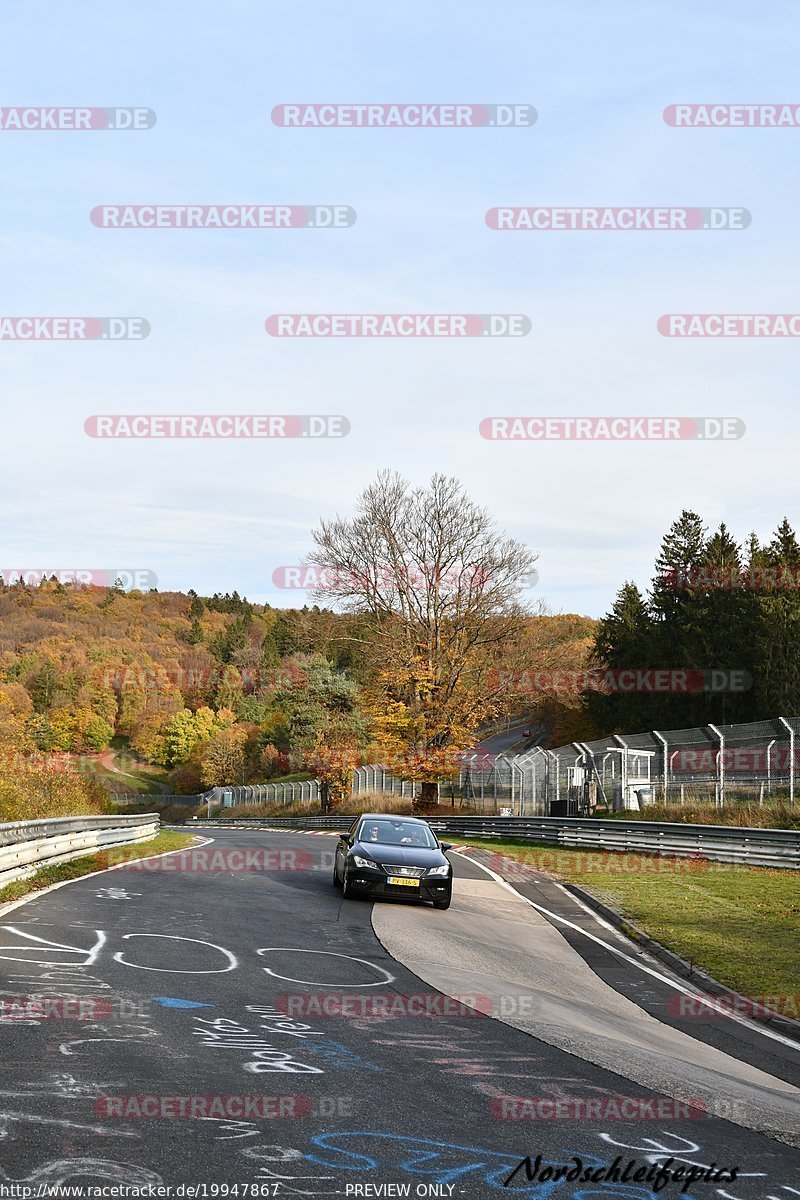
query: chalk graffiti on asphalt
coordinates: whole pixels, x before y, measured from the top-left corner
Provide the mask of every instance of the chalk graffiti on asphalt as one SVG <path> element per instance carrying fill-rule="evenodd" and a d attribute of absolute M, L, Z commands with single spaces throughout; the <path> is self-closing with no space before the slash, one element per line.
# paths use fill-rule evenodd
<path fill-rule="evenodd" d="M 395 978 L 388 970 L 366 959 L 330 951 L 322 951 L 293 947 L 267 947 L 255 951 L 260 956 L 271 954 L 292 954 L 321 956 L 343 960 L 358 964 L 377 974 L 378 978 L 363 982 L 346 983 L 337 981 L 325 982 L 314 979 L 298 978 L 294 976 L 283 975 L 267 966 L 263 968 L 268 975 L 284 981 L 321 987 L 345 988 L 372 987 L 392 983 Z"/>
<path fill-rule="evenodd" d="M 71 1073 L 60 1073 L 46 1077 L 44 1080 L 27 1082 L 17 1085 L 16 1089 L 0 1089 L 0 1098 L 52 1097 L 66 1099 L 94 1099 L 124 1086 L 124 1081 L 117 1079 L 106 1082 L 79 1082 Z"/>
<path fill-rule="evenodd" d="M 146 1168 L 130 1163 L 120 1163 L 112 1160 L 76 1157 L 71 1159 L 51 1160 L 33 1170 L 27 1176 L 9 1177 L 0 1165 L 0 1186 L 7 1184 L 33 1184 L 41 1187 L 61 1187 L 71 1179 L 107 1180 L 113 1183 L 134 1188 L 142 1188 L 164 1186 L 160 1175 Z"/>
<path fill-rule="evenodd" d="M 645 1160 L 651 1163 L 655 1163 L 667 1157 L 673 1157 L 678 1163 L 682 1161 L 694 1166 L 703 1165 L 708 1168 L 709 1164 L 701 1164 L 693 1156 L 701 1152 L 701 1144 L 669 1131 L 663 1131 L 661 1135 L 664 1139 L 671 1139 L 672 1144 L 666 1141 L 658 1141 L 653 1138 L 642 1138 L 642 1145 L 634 1145 L 618 1141 L 610 1134 L 601 1132 L 596 1136 L 608 1144 L 640 1152 Z M 754 1177 L 765 1177 L 767 1172 L 739 1172 L 739 1178 Z"/>
<path fill-rule="evenodd" d="M 660 1141 L 653 1138 L 642 1138 L 642 1145 L 634 1145 L 618 1141 L 609 1134 L 600 1132 L 597 1136 L 605 1143 L 627 1149 L 638 1151 L 646 1161 L 655 1164 L 671 1157 L 676 1162 L 707 1169 L 717 1164 L 699 1160 L 696 1155 L 703 1153 L 702 1144 L 669 1131 L 660 1131 Z M 767 1172 L 739 1170 L 737 1180 L 739 1184 L 748 1179 L 767 1179 Z M 725 1200 L 742 1200 L 723 1187 L 716 1187 L 714 1192 Z M 800 1192 L 785 1183 L 771 1183 L 765 1186 L 776 1187 L 781 1191 L 800 1195 Z M 788 1200 L 785 1196 L 781 1197 L 765 1192 L 766 1200 Z"/>
<path fill-rule="evenodd" d="M 126 900 L 141 896 L 141 893 L 130 893 L 121 887 L 106 887 L 100 889 L 95 893 L 95 897 L 99 899 Z"/>
<path fill-rule="evenodd" d="M 307 1050 L 313 1055 L 320 1056 L 333 1067 L 354 1070 L 361 1070 L 381 1073 L 384 1069 L 376 1064 L 366 1060 L 342 1043 L 328 1039 L 321 1042 L 310 1044 Z"/>
<path fill-rule="evenodd" d="M 174 934 L 143 933 L 130 933 L 123 935 L 123 941 L 135 938 L 155 938 L 184 943 L 191 943 L 207 946 L 223 955 L 227 961 L 227 965 L 200 970 L 170 966 L 164 967 L 132 962 L 124 958 L 124 951 L 119 951 L 113 955 L 114 961 L 126 966 L 144 970 L 190 975 L 224 973 L 234 970 L 238 965 L 238 961 L 235 955 L 227 949 L 202 939 L 182 937 Z"/>
<path fill-rule="evenodd" d="M 0 927 L 3 931 L 11 933 L 20 938 L 22 942 L 9 945 L 0 945 L 0 959 L 36 965 L 51 966 L 61 963 L 86 967 L 93 965 L 106 941 L 105 931 L 95 930 L 96 940 L 90 948 L 72 946 L 42 938 L 9 925 Z M 44 956 L 56 954 L 75 955 L 79 958 L 56 959 Z M 28 957 L 30 953 L 39 957 Z M 17 953 L 5 953 L 12 950 Z"/>
<path fill-rule="evenodd" d="M 0 1140 L 7 1138 L 10 1132 L 9 1127 L 15 1123 L 51 1126 L 114 1137 L 121 1137 L 138 1138 L 138 1134 L 134 1132 L 97 1124 L 84 1124 L 66 1119 L 11 1111 L 0 1111 Z"/>
<path fill-rule="evenodd" d="M 308 1165 L 307 1157 L 298 1149 L 269 1144 L 262 1144 L 241 1149 L 241 1154 L 259 1164 L 257 1179 L 261 1181 L 275 1181 L 275 1186 L 295 1194 L 315 1194 L 319 1195 L 334 1194 L 341 1195 L 341 1188 L 335 1186 L 331 1189 L 309 1191 L 307 1187 L 302 1189 L 289 1188 L 287 1184 L 301 1181 L 306 1184 L 330 1181 L 335 1181 L 336 1177 L 332 1175 L 286 1174 L 286 1167 L 290 1165 L 307 1169 Z M 284 1169 L 280 1171 L 274 1170 L 268 1163 L 279 1165 Z"/>
<path fill-rule="evenodd" d="M 253 1121 L 218 1117 L 205 1116 L 196 1119 L 203 1121 L 212 1122 L 218 1127 L 214 1140 L 231 1140 L 259 1136 L 262 1131 L 260 1126 Z"/>
<path fill-rule="evenodd" d="M 536 1185 L 504 1188 L 503 1181 L 517 1165 L 521 1156 L 514 1152 L 500 1152 L 470 1145 L 450 1143 L 367 1130 L 325 1133 L 311 1137 L 311 1143 L 315 1150 L 305 1154 L 308 1161 L 341 1171 L 366 1172 L 389 1168 L 407 1173 L 432 1176 L 436 1182 L 444 1184 L 463 1181 L 466 1176 L 479 1176 L 482 1182 L 492 1188 L 509 1192 L 531 1191 Z M 544 1200 L 552 1193 L 552 1187 L 546 1183 L 536 1187 L 537 1198 Z"/>
<path fill-rule="evenodd" d="M 250 1057 L 241 1065 L 244 1070 L 254 1074 L 269 1073 L 317 1074 L 324 1073 L 321 1069 L 299 1061 L 264 1037 L 260 1031 L 265 1025 L 253 1030 L 237 1021 L 222 1017 L 208 1018 L 194 1016 L 195 1027 L 191 1033 L 201 1039 L 198 1045 L 218 1050 L 232 1050 Z M 300 1029 L 311 1029 L 301 1025 Z"/>
<path fill-rule="evenodd" d="M 65 1039 L 59 1045 L 60 1053 L 67 1056 L 82 1056 L 84 1051 L 75 1051 L 74 1047 L 94 1044 L 105 1045 L 116 1043 L 130 1043 L 138 1048 L 148 1049 L 162 1058 L 167 1052 L 170 1058 L 185 1058 L 189 1056 L 179 1052 L 171 1046 L 166 1047 L 162 1041 L 157 1047 L 149 1044 L 152 1039 L 160 1040 L 160 1033 L 146 1024 L 136 1024 L 124 1022 L 111 1022 L 107 1024 L 98 1022 L 83 1026 L 84 1031 L 98 1036 Z"/>

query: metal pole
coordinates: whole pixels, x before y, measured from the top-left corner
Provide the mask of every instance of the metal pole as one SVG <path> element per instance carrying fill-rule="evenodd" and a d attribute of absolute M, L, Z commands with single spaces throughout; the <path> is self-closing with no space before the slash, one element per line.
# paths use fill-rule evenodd
<path fill-rule="evenodd" d="M 622 749 L 621 760 L 621 776 L 622 804 L 623 810 L 627 808 L 627 790 L 628 768 L 628 748 L 621 735 L 614 735 L 614 739 Z"/>
<path fill-rule="evenodd" d="M 784 717 L 779 717 L 778 719 L 788 731 L 790 740 L 790 807 L 794 806 L 795 763 L 794 752 L 795 735 L 792 727 Z"/>
<path fill-rule="evenodd" d="M 653 734 L 661 743 L 663 747 L 663 789 L 664 805 L 668 804 L 669 798 L 669 769 L 668 746 L 666 738 L 657 730 L 653 730 Z"/>
<path fill-rule="evenodd" d="M 767 794 L 771 796 L 771 751 L 772 747 L 775 743 L 776 739 L 772 739 L 769 743 L 767 749 Z"/>
<path fill-rule="evenodd" d="M 725 772 L 724 763 L 724 749 L 725 747 L 724 736 L 716 726 L 709 724 L 708 728 L 719 738 L 720 745 L 717 757 L 718 769 L 717 773 L 718 791 L 718 807 L 724 807 Z"/>

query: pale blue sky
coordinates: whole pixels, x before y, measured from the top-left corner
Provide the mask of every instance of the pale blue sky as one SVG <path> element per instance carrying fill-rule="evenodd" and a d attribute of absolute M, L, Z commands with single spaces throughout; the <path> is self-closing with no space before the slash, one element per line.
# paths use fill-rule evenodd
<path fill-rule="evenodd" d="M 601 615 L 625 577 L 644 583 L 666 525 L 686 506 L 744 536 L 751 527 L 766 536 L 785 514 L 797 523 L 797 341 L 672 341 L 655 332 L 662 312 L 800 312 L 797 284 L 797 130 L 676 130 L 663 124 L 662 108 L 679 101 L 799 102 L 800 18 L 794 3 L 528 3 L 412 2 L 393 7 L 358 0 L 117 5 L 84 0 L 79 7 L 29 0 L 2 13 L 0 105 L 142 105 L 156 110 L 159 122 L 147 133 L 0 133 L 4 183 L 0 198 L 3 315 L 143 315 L 153 330 L 141 344 L 0 343 L 3 390 L 3 560 L 18 566 L 143 567 L 156 571 L 161 589 L 231 590 L 274 603 L 303 603 L 304 596 L 272 588 L 273 568 L 301 560 L 318 517 L 350 512 L 355 496 L 381 466 L 396 467 L 418 483 L 440 468 L 456 474 L 507 530 L 540 552 L 538 593 L 556 609 Z M 82 431 L 86 415 L 109 412 L 345 413 L 353 432 L 342 442 L 114 442 L 89 440 Z M 749 426 L 741 443 L 667 445 L 492 444 L 478 437 L 478 422 L 489 415 L 737 415 Z M 526 339 L 429 342 L 291 341 L 266 337 L 262 323 L 270 312 L 526 312 L 534 328 Z M 744 206 L 754 216 L 750 229 L 735 233 L 496 233 L 485 228 L 484 212 L 497 204 Z M 532 130 L 281 130 L 269 121 L 274 104 L 293 102 L 530 102 L 540 115 Z M 355 227 L 340 231 L 113 231 L 93 228 L 88 212 L 103 203 L 346 203 L 359 212 Z"/>

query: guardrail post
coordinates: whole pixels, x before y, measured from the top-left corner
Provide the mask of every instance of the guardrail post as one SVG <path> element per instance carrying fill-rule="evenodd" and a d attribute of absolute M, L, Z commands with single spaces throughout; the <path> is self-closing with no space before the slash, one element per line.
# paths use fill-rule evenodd
<path fill-rule="evenodd" d="M 718 738 L 720 743 L 717 755 L 717 807 L 721 808 L 724 807 L 725 771 L 724 766 L 724 751 L 725 743 L 724 736 L 716 726 L 709 724 L 708 727 Z"/>
<path fill-rule="evenodd" d="M 795 738 L 794 729 L 784 717 L 778 717 L 779 720 L 789 732 L 790 744 L 790 807 L 794 807 L 795 764 Z"/>

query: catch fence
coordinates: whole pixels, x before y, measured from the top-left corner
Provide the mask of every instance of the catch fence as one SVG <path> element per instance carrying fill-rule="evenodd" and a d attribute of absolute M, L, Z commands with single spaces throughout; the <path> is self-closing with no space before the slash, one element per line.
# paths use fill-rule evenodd
<path fill-rule="evenodd" d="M 547 750 L 538 748 L 505 764 L 496 759 L 489 774 L 479 763 L 476 770 L 466 763 L 461 793 L 476 811 L 494 811 L 494 778 L 518 780 L 516 789 L 505 789 L 514 815 L 574 815 L 592 812 L 598 807 L 616 811 L 639 809 L 657 803 L 681 806 L 707 805 L 718 808 L 745 803 L 761 805 L 783 801 L 793 808 L 798 775 L 800 719 L 779 717 L 757 722 L 622 734 Z M 486 807 L 487 783 L 491 807 Z"/>
<path fill-rule="evenodd" d="M 765 804 L 783 802 L 793 808 L 800 764 L 800 719 L 779 717 L 759 722 L 623 734 L 549 749 L 537 746 L 523 754 L 493 754 L 480 750 L 464 755 L 459 773 L 437 785 L 437 804 L 455 811 L 503 816 L 579 816 L 601 810 L 620 811 L 639 809 L 657 803 L 684 806 L 706 805 L 718 808 L 745 803 Z M 245 805 L 319 806 L 321 785 L 315 780 L 213 789 L 196 799 L 217 808 Z M 353 775 L 352 796 L 376 791 L 412 800 L 420 785 L 394 776 L 383 766 L 371 765 L 358 768 Z"/>

